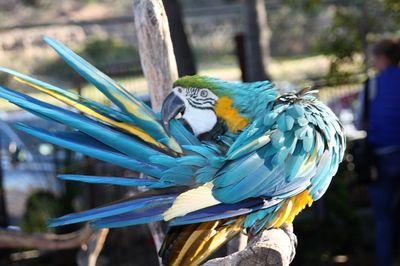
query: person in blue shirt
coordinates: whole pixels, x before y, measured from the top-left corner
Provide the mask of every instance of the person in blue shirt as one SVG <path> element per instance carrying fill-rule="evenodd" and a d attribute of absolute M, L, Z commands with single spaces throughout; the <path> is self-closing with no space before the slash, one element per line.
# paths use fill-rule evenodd
<path fill-rule="evenodd" d="M 368 95 L 366 111 L 366 117 L 367 141 L 373 152 L 377 171 L 377 180 L 371 183 L 369 187 L 370 200 L 374 211 L 376 232 L 376 255 L 377 265 L 382 266 L 388 266 L 392 265 L 393 255 L 393 247 L 394 243 L 396 210 L 400 196 L 400 81 L 400 41 L 392 39 L 384 39 L 379 42 L 373 47 L 372 54 L 372 63 L 377 72 L 376 77 L 369 79 L 366 88 L 369 91 L 364 95 Z"/>

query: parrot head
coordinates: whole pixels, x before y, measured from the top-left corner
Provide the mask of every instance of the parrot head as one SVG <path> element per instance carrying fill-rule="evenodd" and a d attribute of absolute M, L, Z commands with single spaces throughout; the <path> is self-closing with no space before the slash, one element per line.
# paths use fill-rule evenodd
<path fill-rule="evenodd" d="M 169 121 L 174 118 L 179 114 L 181 114 L 184 121 L 190 128 L 196 136 L 211 131 L 217 123 L 217 116 L 215 110 L 215 105 L 219 98 L 217 94 L 213 90 L 213 86 L 211 86 L 205 82 L 201 82 L 205 79 L 195 76 L 188 76 L 177 80 L 174 84 L 172 91 L 166 98 L 163 103 L 161 113 L 164 127 L 168 130 L 169 128 Z"/>
<path fill-rule="evenodd" d="M 210 132 L 219 125 L 224 125 L 227 131 L 236 132 L 243 129 L 249 122 L 258 110 L 264 108 L 268 102 L 273 100 L 276 96 L 275 90 L 271 90 L 272 85 L 268 81 L 248 83 L 229 82 L 210 77 L 194 75 L 196 76 L 186 76 L 179 79 L 174 83 L 172 91 L 166 98 L 163 103 L 161 111 L 161 116 L 163 125 L 167 132 L 169 131 L 169 121 L 174 118 L 180 113 L 184 122 L 192 131 L 197 136 Z"/>

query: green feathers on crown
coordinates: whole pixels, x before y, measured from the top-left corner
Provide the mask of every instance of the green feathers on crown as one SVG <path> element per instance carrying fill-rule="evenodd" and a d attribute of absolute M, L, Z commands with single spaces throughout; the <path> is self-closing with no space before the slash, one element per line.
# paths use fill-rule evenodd
<path fill-rule="evenodd" d="M 198 75 L 194 75 L 192 76 L 185 76 L 180 78 L 174 82 L 173 86 L 176 87 L 178 86 L 186 88 L 207 88 L 215 92 L 216 92 L 221 89 L 221 86 L 224 82 L 220 80 L 213 78 Z"/>

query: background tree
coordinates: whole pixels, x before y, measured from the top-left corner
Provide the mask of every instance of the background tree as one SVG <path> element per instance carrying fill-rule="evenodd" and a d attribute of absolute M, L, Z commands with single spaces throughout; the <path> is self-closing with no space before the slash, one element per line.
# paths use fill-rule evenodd
<path fill-rule="evenodd" d="M 396 9 L 400 10 L 400 6 L 397 1 L 387 0 L 383 1 L 373 0 L 367 0 L 363 1 L 338 1 L 334 4 L 328 4 L 333 8 L 334 12 L 331 24 L 321 36 L 317 49 L 323 54 L 331 56 L 331 60 L 330 76 L 346 72 L 340 68 L 345 64 L 354 61 L 356 55 L 361 55 L 363 65 L 358 69 L 365 72 L 368 68 L 369 50 L 370 44 L 390 32 L 395 32 L 400 23 L 399 14 Z"/>
<path fill-rule="evenodd" d="M 181 6 L 178 0 L 163 0 L 164 7 L 168 18 L 168 22 L 170 27 L 170 32 L 174 51 L 177 63 L 179 76 L 192 75 L 196 74 L 196 67 L 192 51 L 190 46 L 188 40 L 183 21 L 183 15 Z"/>
<path fill-rule="evenodd" d="M 267 17 L 267 13 L 264 0 L 244 0 L 245 22 L 245 34 L 244 38 L 245 44 L 245 60 L 246 74 L 245 81 L 256 81 L 270 79 L 270 76 L 267 70 L 268 68 L 268 63 L 270 59 L 269 50 L 269 31 Z"/>

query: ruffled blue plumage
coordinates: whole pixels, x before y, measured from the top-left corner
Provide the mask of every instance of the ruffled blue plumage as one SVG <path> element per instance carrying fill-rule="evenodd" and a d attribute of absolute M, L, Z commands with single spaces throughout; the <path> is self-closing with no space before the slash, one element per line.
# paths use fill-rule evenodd
<path fill-rule="evenodd" d="M 174 85 L 192 89 L 192 95 L 196 90 L 207 88 L 217 97 L 228 99 L 230 104 L 217 112 L 227 112 L 247 123 L 239 130 L 229 130 L 228 121 L 219 121 L 224 129 L 211 139 L 206 140 L 196 136 L 178 120 L 172 118 L 168 133 L 160 121 L 162 117 L 111 79 L 67 48 L 53 39 L 45 38 L 46 42 L 58 53 L 63 60 L 110 99 L 116 108 L 107 106 L 63 89 L 8 69 L 0 68 L 4 72 L 12 76 L 22 83 L 47 94 L 71 106 L 73 110 L 50 104 L 0 85 L 0 97 L 44 119 L 64 124 L 74 130 L 62 132 L 53 132 L 20 124 L 16 125 L 18 129 L 52 143 L 128 169 L 146 174 L 151 177 L 144 179 L 121 177 L 74 175 L 60 175 L 60 179 L 75 181 L 123 186 L 142 186 L 150 189 L 163 188 L 152 193 L 145 193 L 118 203 L 50 220 L 50 227 L 89 221 L 94 228 L 118 227 L 163 220 L 167 220 L 173 226 L 227 219 L 227 224 L 240 220 L 241 226 L 255 233 L 290 219 L 280 221 L 282 217 L 294 217 L 299 211 L 313 200 L 317 200 L 324 194 L 344 155 L 345 143 L 342 127 L 334 114 L 310 92 L 301 95 L 294 93 L 281 94 L 269 81 L 246 83 L 229 82 L 207 77 L 196 76 L 180 78 Z M 207 103 L 218 104 L 219 99 L 208 98 Z M 195 103 L 200 103 L 197 97 Z"/>

